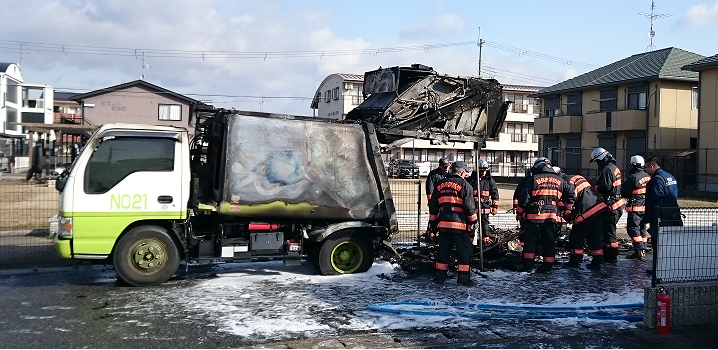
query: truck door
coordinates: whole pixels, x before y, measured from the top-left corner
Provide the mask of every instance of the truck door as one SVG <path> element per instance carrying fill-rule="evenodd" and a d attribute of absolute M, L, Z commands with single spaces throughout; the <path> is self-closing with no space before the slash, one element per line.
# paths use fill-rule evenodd
<path fill-rule="evenodd" d="M 98 139 L 83 171 L 78 174 L 78 179 L 74 183 L 73 214 L 74 220 L 73 249 L 74 255 L 103 256 L 110 254 L 115 242 L 121 233 L 132 223 L 142 220 L 174 220 L 186 218 L 186 202 L 183 187 L 184 158 L 180 133 L 164 132 L 127 132 L 113 131 Z"/>

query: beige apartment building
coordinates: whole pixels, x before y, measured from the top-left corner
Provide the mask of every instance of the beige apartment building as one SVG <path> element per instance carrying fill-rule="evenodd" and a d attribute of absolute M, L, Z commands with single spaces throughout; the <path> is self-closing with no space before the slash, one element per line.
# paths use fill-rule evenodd
<path fill-rule="evenodd" d="M 693 71 L 699 73 L 698 104 L 698 136 L 697 177 L 697 190 L 701 191 L 718 192 L 718 147 L 718 55 L 714 55 L 681 67 L 685 70 Z"/>
<path fill-rule="evenodd" d="M 698 73 L 680 69 L 685 65 L 704 58 L 704 56 L 672 47 L 634 55 L 541 90 L 534 95 L 540 99 L 541 112 L 535 120 L 535 133 L 540 135 L 540 155 L 547 157 L 570 173 L 579 173 L 589 177 L 597 176 L 597 167 L 589 162 L 591 150 L 600 146 L 612 153 L 617 160 L 618 166 L 625 169 L 631 156 L 638 154 L 645 156 L 659 156 L 669 171 L 684 170 L 689 172 L 695 169 L 695 153 L 698 141 Z M 691 180 L 676 174 L 680 182 Z"/>

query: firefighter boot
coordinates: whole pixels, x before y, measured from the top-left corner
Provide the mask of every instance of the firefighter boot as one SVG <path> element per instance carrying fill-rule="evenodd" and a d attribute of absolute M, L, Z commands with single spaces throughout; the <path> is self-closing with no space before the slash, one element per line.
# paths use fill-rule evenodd
<path fill-rule="evenodd" d="M 592 260 L 586 267 L 593 270 L 600 270 L 601 266 L 604 262 L 604 256 L 602 255 L 595 255 L 597 256 L 593 256 Z"/>
<path fill-rule="evenodd" d="M 539 273 L 543 273 L 547 274 L 552 272 L 553 263 L 548 263 L 544 262 L 537 268 L 536 272 Z"/>
<path fill-rule="evenodd" d="M 614 248 L 610 247 L 612 248 L 604 248 L 604 262 L 609 263 L 617 263 L 618 261 L 617 256 L 618 258 L 619 253 L 618 248 Z"/>
<path fill-rule="evenodd" d="M 534 259 L 527 259 L 525 258 L 521 261 L 523 261 L 523 264 L 520 270 L 520 272 L 530 272 L 533 270 L 534 266 Z"/>
<path fill-rule="evenodd" d="M 633 254 L 630 255 L 625 258 L 628 259 L 633 259 L 641 261 L 645 261 L 646 259 L 645 254 L 645 250 L 643 249 L 636 249 Z"/>
<path fill-rule="evenodd" d="M 444 284 L 445 280 L 448 279 L 448 271 L 444 270 L 435 270 L 433 281 L 434 283 L 439 284 Z"/>
<path fill-rule="evenodd" d="M 462 271 L 458 273 L 458 278 L 457 282 L 459 285 L 466 286 L 476 286 L 479 282 L 470 278 L 470 272 L 464 272 Z"/>
<path fill-rule="evenodd" d="M 566 263 L 566 266 L 570 268 L 579 268 L 583 260 L 583 255 L 573 254 L 571 254 L 568 263 Z"/>

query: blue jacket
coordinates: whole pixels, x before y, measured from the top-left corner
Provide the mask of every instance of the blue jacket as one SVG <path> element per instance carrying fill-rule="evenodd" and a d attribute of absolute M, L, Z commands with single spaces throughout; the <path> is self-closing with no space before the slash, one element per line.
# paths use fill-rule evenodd
<path fill-rule="evenodd" d="M 646 210 L 644 218 L 642 222 L 647 223 L 652 222 L 656 206 L 664 208 L 678 208 L 677 198 L 678 196 L 678 187 L 674 176 L 660 168 L 659 167 L 654 173 L 647 185 L 646 200 Z"/>

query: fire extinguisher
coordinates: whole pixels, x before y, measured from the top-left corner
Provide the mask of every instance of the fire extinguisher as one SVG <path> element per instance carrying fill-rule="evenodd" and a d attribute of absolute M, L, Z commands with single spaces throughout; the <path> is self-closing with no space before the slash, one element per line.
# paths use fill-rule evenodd
<path fill-rule="evenodd" d="M 661 335 L 665 335 L 669 334 L 670 330 L 670 297 L 666 294 L 665 289 L 661 287 L 657 296 L 656 323 L 657 333 Z"/>

